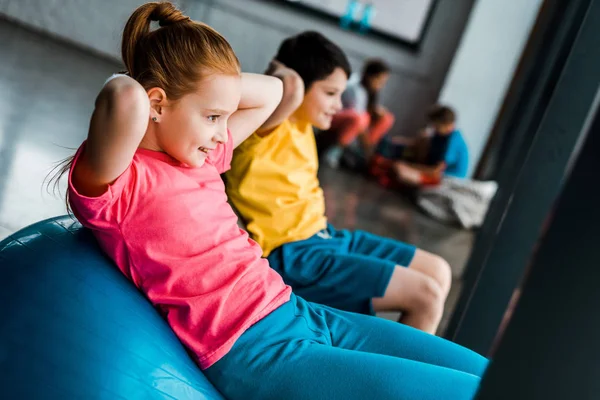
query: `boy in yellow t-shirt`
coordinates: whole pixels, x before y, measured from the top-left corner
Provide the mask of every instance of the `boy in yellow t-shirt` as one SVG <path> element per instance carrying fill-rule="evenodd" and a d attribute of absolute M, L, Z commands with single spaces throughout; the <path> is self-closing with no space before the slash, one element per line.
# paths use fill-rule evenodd
<path fill-rule="evenodd" d="M 313 126 L 327 131 L 334 116 L 342 108 L 341 97 L 350 74 L 350 65 L 342 50 L 319 33 L 306 32 L 284 40 L 267 73 L 283 79 L 284 93 L 281 103 L 262 127 L 236 149 L 230 171 L 226 174 L 228 196 L 240 214 L 253 238 L 259 243 L 271 265 L 293 289 L 296 294 L 310 301 L 349 311 L 370 314 L 380 311 L 402 311 L 401 322 L 435 334 L 451 283 L 451 273 L 448 263 L 440 257 L 415 248 L 411 245 L 361 231 L 338 230 L 327 224 L 323 193 L 317 177 L 318 161 Z"/>

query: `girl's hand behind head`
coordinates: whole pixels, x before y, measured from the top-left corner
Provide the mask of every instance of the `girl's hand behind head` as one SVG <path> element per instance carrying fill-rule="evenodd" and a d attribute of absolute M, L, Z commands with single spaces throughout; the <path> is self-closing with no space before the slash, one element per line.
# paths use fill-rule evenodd
<path fill-rule="evenodd" d="M 130 75 L 144 87 L 150 100 L 151 123 L 141 146 L 152 150 L 164 152 L 179 161 L 192 167 L 201 167 L 210 152 L 227 140 L 227 119 L 237 109 L 241 94 L 241 73 L 239 61 L 230 45 L 223 36 L 207 25 L 190 19 L 169 2 L 143 4 L 132 15 L 127 23 L 123 34 L 122 47 L 123 60 Z M 150 31 L 151 21 L 158 21 L 160 28 Z"/>

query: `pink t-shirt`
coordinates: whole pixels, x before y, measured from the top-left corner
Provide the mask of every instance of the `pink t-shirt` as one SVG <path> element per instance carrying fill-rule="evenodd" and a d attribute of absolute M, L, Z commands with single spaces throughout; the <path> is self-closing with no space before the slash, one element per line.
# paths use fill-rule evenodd
<path fill-rule="evenodd" d="M 69 179 L 70 203 L 74 213 L 83 225 L 91 229 L 103 250 L 113 259 L 119 268 L 149 299 L 160 311 L 181 341 L 196 355 L 198 363 L 202 369 L 208 368 L 226 354 L 240 335 L 252 325 L 289 300 L 291 290 L 261 256 L 262 251 L 237 224 L 237 218 L 227 201 L 225 190 L 220 174 L 229 168 L 233 150 L 231 135 L 228 141 L 213 150 L 202 167 L 192 168 L 183 165 L 166 154 L 138 148 L 130 166 L 101 196 L 92 198 L 78 194 Z M 76 156 L 74 164 L 85 145 L 84 141 Z"/>

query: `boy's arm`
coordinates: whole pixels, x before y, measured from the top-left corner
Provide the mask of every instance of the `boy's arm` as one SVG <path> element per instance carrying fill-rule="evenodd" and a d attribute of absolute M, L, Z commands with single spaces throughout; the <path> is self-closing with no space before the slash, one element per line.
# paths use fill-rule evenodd
<path fill-rule="evenodd" d="M 266 73 L 280 79 L 283 83 L 283 96 L 278 106 L 266 121 L 262 125 L 256 133 L 261 136 L 265 136 L 278 126 L 291 115 L 302 103 L 304 96 L 304 85 L 301 77 L 293 70 L 274 60 L 269 67 Z"/>
<path fill-rule="evenodd" d="M 417 170 L 423 173 L 430 174 L 439 174 L 443 173 L 444 170 L 446 166 L 447 165 L 443 162 L 439 162 L 438 164 L 431 166 L 426 165 L 422 164 L 412 163 L 406 163 L 405 161 L 405 164 L 416 170 Z"/>
<path fill-rule="evenodd" d="M 238 110 L 229 118 L 228 125 L 234 141 L 233 145 L 236 147 L 258 129 L 273 112 L 281 100 L 282 94 L 282 84 L 277 78 L 258 74 L 242 73 L 242 94 Z"/>
<path fill-rule="evenodd" d="M 94 111 L 91 118 L 88 136 L 84 151 L 80 155 L 74 168 L 72 176 L 72 183 L 77 191 L 86 196 L 95 197 L 104 193 L 108 185 L 114 182 L 128 167 L 132 160 L 137 148 L 144 136 L 149 122 L 150 110 L 150 103 L 145 90 L 138 82 L 127 76 L 119 76 L 110 80 L 103 88 L 97 97 Z"/>

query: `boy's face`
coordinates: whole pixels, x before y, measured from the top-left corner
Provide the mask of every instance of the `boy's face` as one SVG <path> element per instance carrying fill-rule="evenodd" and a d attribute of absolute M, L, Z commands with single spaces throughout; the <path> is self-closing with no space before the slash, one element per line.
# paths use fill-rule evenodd
<path fill-rule="evenodd" d="M 439 134 L 444 135 L 448 135 L 451 133 L 455 130 L 455 123 L 448 123 L 444 124 L 434 124 L 433 127 L 435 131 Z"/>
<path fill-rule="evenodd" d="M 333 116 L 342 109 L 341 96 L 346 87 L 348 77 L 342 68 L 336 68 L 330 75 L 323 79 L 313 83 L 305 94 L 304 99 L 302 104 L 295 113 L 298 119 L 309 122 L 314 126 L 322 130 L 326 130 L 330 128 Z"/>

